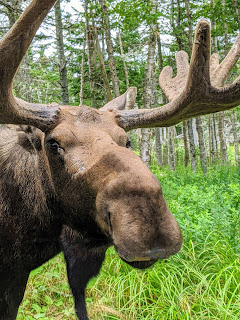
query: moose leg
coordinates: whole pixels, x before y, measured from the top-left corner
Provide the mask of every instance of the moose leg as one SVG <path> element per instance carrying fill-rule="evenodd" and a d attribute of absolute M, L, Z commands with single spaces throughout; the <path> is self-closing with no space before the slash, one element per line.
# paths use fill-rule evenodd
<path fill-rule="evenodd" d="M 11 276 L 11 280 L 7 281 L 5 277 L 5 282 L 1 288 L 0 289 L 0 320 L 15 320 L 16 318 L 19 306 L 23 298 L 29 274 L 28 272 L 23 271 L 19 271 L 19 273 L 14 275 L 14 277 Z"/>
<path fill-rule="evenodd" d="M 70 239 L 66 237 L 61 237 L 61 242 L 66 262 L 69 284 L 71 288 L 74 298 L 75 302 L 75 308 L 77 316 L 79 320 L 88 320 L 86 308 L 85 297 L 85 289 L 89 280 L 98 274 L 105 256 L 107 246 L 98 247 L 94 246 L 89 246 L 84 247 L 82 239 Z"/>

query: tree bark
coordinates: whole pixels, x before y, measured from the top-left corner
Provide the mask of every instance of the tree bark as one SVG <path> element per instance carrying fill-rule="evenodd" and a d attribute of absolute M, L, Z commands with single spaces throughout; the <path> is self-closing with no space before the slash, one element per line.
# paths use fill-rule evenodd
<path fill-rule="evenodd" d="M 129 81 L 128 72 L 125 59 L 123 47 L 121 34 L 120 30 L 118 34 L 120 49 L 121 55 L 123 63 L 123 66 L 125 77 L 127 89 L 129 88 Z"/>
<path fill-rule="evenodd" d="M 224 132 L 225 123 L 224 119 L 225 115 L 224 112 L 219 112 L 218 117 L 218 129 L 220 145 L 221 161 L 221 163 L 225 163 L 227 160 L 227 147 L 226 140 Z"/>
<path fill-rule="evenodd" d="M 225 116 L 224 112 L 219 112 L 218 115 L 218 129 L 220 145 L 221 163 L 225 163 L 227 160 L 227 147 L 226 138 L 224 133 L 225 129 Z M 225 21 L 224 23 L 224 50 L 225 56 L 227 55 L 228 51 L 228 27 Z M 223 16 L 225 12 L 225 0 L 222 0 L 223 12 Z"/>
<path fill-rule="evenodd" d="M 155 30 L 156 32 L 156 24 L 150 24 L 150 32 L 148 44 L 148 51 L 147 62 L 145 68 L 144 91 L 144 108 L 149 109 L 153 103 L 153 94 L 154 82 L 155 60 L 156 37 Z M 150 159 L 150 148 L 149 144 L 150 136 L 150 129 L 142 129 L 142 140 L 141 144 L 140 153 L 142 159 L 146 165 L 149 165 Z M 157 7 L 157 0 L 151 0 L 151 7 L 152 5 L 151 14 L 156 13 Z"/>
<path fill-rule="evenodd" d="M 169 164 L 169 147 L 168 143 L 169 139 L 169 129 L 168 127 L 166 128 L 162 128 L 163 130 L 163 139 L 164 143 L 163 148 L 163 165 L 166 166 Z"/>
<path fill-rule="evenodd" d="M 217 38 L 216 33 L 216 26 L 215 11 L 215 7 L 214 0 L 209 1 L 212 8 L 213 14 L 211 21 L 213 33 L 212 31 L 212 42 L 213 52 L 216 53 L 218 52 Z"/>
<path fill-rule="evenodd" d="M 174 143 L 174 127 L 170 127 L 169 130 L 169 158 L 170 168 L 173 170 L 175 170 L 176 166 L 175 165 L 175 160 Z"/>
<path fill-rule="evenodd" d="M 157 163 L 159 166 L 163 166 L 163 152 L 162 147 L 163 149 L 162 142 L 162 128 L 156 128 L 155 131 L 155 139 L 156 151 L 156 155 Z"/>
<path fill-rule="evenodd" d="M 204 174 L 208 173 L 207 172 L 207 161 L 206 150 L 204 137 L 202 121 L 201 117 L 197 117 L 196 120 L 196 126 L 198 134 L 199 149 L 200 153 L 200 157 L 201 167 Z"/>
<path fill-rule="evenodd" d="M 233 134 L 234 140 L 235 158 L 235 162 L 236 166 L 239 166 L 239 144 L 237 131 L 236 124 L 236 119 L 234 110 L 232 110 L 231 113 L 231 121 Z"/>
<path fill-rule="evenodd" d="M 88 4 L 88 0 L 84 0 L 85 15 L 86 35 L 87 48 L 88 58 L 88 66 L 89 72 L 88 74 L 90 87 L 90 91 L 92 98 L 92 104 L 93 108 L 96 108 L 95 89 L 94 73 L 93 52 L 94 51 L 93 46 L 94 48 L 93 41 L 93 37 L 92 33 L 90 29 L 89 22 L 89 15 Z"/>
<path fill-rule="evenodd" d="M 189 141 L 190 149 L 191 163 L 193 172 L 196 172 L 197 166 L 196 155 L 194 139 L 193 131 L 192 126 L 192 119 L 188 119 L 190 120 L 187 120 L 188 132 Z"/>
<path fill-rule="evenodd" d="M 119 83 L 119 79 L 118 79 L 116 66 L 113 54 L 113 46 L 111 37 L 110 28 L 109 16 L 105 0 L 98 0 L 100 1 L 103 17 L 104 23 L 104 27 L 106 38 L 107 48 L 108 56 L 109 66 L 111 73 L 112 81 L 113 85 L 113 89 L 115 97 L 119 96 L 120 94 Z"/>
<path fill-rule="evenodd" d="M 68 105 L 69 103 L 68 85 L 66 61 L 65 56 L 63 38 L 63 28 L 61 11 L 60 0 L 58 0 L 55 5 L 55 18 L 56 36 L 57 44 L 58 60 L 59 70 L 60 80 L 61 92 L 62 102 L 64 105 Z"/>
<path fill-rule="evenodd" d="M 187 167 L 189 162 L 189 154 L 188 141 L 187 124 L 186 120 L 184 120 L 182 126 L 183 133 L 184 149 L 185 153 L 184 154 L 184 163 L 185 167 Z"/>
<path fill-rule="evenodd" d="M 86 29 L 85 31 L 85 38 L 83 42 L 82 56 L 81 63 L 81 70 L 80 87 L 80 105 L 83 105 L 84 95 L 84 72 L 85 56 L 86 39 Z"/>
<path fill-rule="evenodd" d="M 99 60 L 100 64 L 101 72 L 102 73 L 104 86 L 108 102 L 112 100 L 112 96 L 111 89 L 109 83 L 105 66 L 105 64 L 102 52 L 101 51 L 97 30 L 95 26 L 94 19 L 92 19 L 94 32 L 95 38 L 95 49 L 98 55 Z"/>

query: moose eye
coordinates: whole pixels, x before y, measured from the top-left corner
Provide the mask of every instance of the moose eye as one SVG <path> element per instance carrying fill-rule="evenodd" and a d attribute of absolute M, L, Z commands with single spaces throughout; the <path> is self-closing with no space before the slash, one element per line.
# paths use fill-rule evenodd
<path fill-rule="evenodd" d="M 51 139 L 47 141 L 45 145 L 52 154 L 58 154 L 60 150 L 64 149 L 63 148 L 62 149 L 60 145 L 55 139 Z"/>
<path fill-rule="evenodd" d="M 132 147 L 131 142 L 132 141 L 128 139 L 126 143 L 126 148 L 131 148 Z"/>

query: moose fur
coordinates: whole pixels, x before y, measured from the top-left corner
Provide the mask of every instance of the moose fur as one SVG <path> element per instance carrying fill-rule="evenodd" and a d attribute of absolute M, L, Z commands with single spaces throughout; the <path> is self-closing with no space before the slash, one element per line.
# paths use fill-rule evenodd
<path fill-rule="evenodd" d="M 88 320 L 84 296 L 85 288 L 90 278 L 98 274 L 107 249 L 110 245 L 114 245 L 120 257 L 135 268 L 146 268 L 160 259 L 175 253 L 182 247 L 182 237 L 178 225 L 167 207 L 162 194 L 159 182 L 136 155 L 125 147 L 127 142 L 126 134 L 115 122 L 112 111 L 101 112 L 87 107 L 63 107 L 59 125 L 46 134 L 36 128 L 16 126 L 1 128 L 0 133 L 0 306 L 0 320 L 14 320 L 22 298 L 30 271 L 52 258 L 62 250 L 66 261 L 69 283 L 74 296 L 76 312 L 79 319 Z"/>

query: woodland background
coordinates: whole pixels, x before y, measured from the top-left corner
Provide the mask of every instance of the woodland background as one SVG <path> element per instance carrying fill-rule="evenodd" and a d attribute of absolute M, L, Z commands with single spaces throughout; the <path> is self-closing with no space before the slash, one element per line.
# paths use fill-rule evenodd
<path fill-rule="evenodd" d="M 240 320 L 240 176 L 239 159 L 240 107 L 233 110 L 186 121 L 174 127 L 166 128 L 135 130 L 129 133 L 134 152 L 138 153 L 161 182 L 164 195 L 171 210 L 180 224 L 184 238 L 184 246 L 180 253 L 167 261 L 160 261 L 151 269 L 144 271 L 133 270 L 119 259 L 112 247 L 108 250 L 105 262 L 99 277 L 91 281 L 87 290 L 87 300 L 90 319 L 140 320 L 221 319 Z M 60 0 L 50 13 L 38 33 L 22 64 L 15 82 L 15 95 L 31 102 L 71 104 L 75 105 L 84 104 L 97 108 L 122 93 L 130 86 L 137 86 L 138 92 L 135 108 L 150 108 L 165 104 L 167 100 L 158 85 L 158 76 L 164 66 L 171 65 L 176 75 L 175 54 L 178 50 L 186 50 L 190 56 L 193 37 L 193 31 L 199 19 L 205 17 L 212 22 L 212 52 L 218 52 L 222 61 L 237 36 L 240 24 L 240 0 L 212 0 L 200 1 L 178 0 L 108 0 Z M 32 272 L 24 300 L 19 310 L 18 320 L 47 319 L 75 319 L 72 297 L 67 282 L 63 256 L 59 256 Z M 4 35 L 30 1 L 26 0 L 0 0 L 0 36 Z M 240 63 L 239 61 L 225 82 L 230 82 L 239 75 Z"/>

